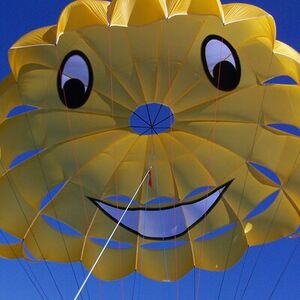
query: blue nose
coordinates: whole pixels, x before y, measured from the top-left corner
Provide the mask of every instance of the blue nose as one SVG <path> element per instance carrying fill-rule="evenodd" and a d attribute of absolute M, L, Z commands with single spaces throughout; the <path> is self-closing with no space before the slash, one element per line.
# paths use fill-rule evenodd
<path fill-rule="evenodd" d="M 147 103 L 136 108 L 136 110 L 132 112 L 129 122 L 131 129 L 136 133 L 140 135 L 150 135 L 159 134 L 167 131 L 171 129 L 175 121 L 173 113 L 170 108 L 166 105 L 159 103 Z"/>

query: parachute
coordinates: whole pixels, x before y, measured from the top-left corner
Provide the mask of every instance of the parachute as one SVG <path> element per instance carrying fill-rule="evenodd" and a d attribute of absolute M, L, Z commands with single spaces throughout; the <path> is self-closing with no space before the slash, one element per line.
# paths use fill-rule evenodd
<path fill-rule="evenodd" d="M 1 125 L 0 227 L 20 240 L 16 244 L 0 245 L 0 256 L 8 258 L 21 257 L 63 262 L 81 261 L 89 270 L 106 243 L 107 247 L 93 272 L 98 278 L 109 280 L 121 278 L 135 271 L 155 280 L 177 280 L 195 267 L 215 271 L 224 270 L 234 265 L 250 246 L 267 243 L 294 233 L 300 224 L 300 159 L 299 122 L 300 108 L 300 57 L 298 52 L 276 39 L 276 27 L 273 18 L 260 8 L 242 3 L 221 5 L 220 0 L 130 0 L 114 0 L 110 2 L 94 0 L 73 1 L 63 10 L 57 25 L 38 29 L 25 35 L 10 48 L 9 57 L 12 74 L 0 85 Z M 288 75 L 297 85 L 269 84 L 270 79 Z M 111 241 L 107 240 L 125 211 L 124 216 Z M 148 180 L 137 190 L 146 173 Z"/>

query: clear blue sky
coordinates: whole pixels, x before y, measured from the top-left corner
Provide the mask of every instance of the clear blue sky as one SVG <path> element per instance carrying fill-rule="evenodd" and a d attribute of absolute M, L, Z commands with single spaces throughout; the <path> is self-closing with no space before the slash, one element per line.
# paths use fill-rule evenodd
<path fill-rule="evenodd" d="M 244 299 L 269 299 L 272 293 L 272 299 L 300 299 L 300 240 L 286 238 L 268 245 L 252 248 L 240 262 L 230 270 L 221 273 L 200 271 L 193 271 L 178 282 L 172 283 L 162 283 L 149 280 L 138 275 L 132 275 L 116 282 L 104 282 L 93 279 L 88 282 L 88 292 L 83 293 L 85 299 L 157 299 L 219 299 L 235 299 L 241 299 L 244 293 Z M 49 271 L 44 263 L 26 263 L 22 260 L 17 261 L 0 259 L 0 299 L 40 299 L 40 296 L 21 265 L 30 273 L 30 277 L 38 287 L 40 293 L 47 295 L 47 299 L 60 299 L 59 293 L 61 293 L 64 299 L 72 299 L 76 292 L 76 284 L 70 264 L 59 264 L 49 263 L 49 267 L 58 287 L 56 288 Z M 7 53 L 9 46 L 23 34 L 33 29 L 43 26 L 56 23 L 57 19 L 62 8 L 72 1 L 62 0 L 30 0 L 26 1 L 14 0 L 5 1 L 1 0 L 0 8 L 0 79 L 4 78 L 9 72 L 7 60 Z M 255 4 L 269 11 L 275 18 L 277 22 L 277 38 L 300 50 L 300 20 L 299 16 L 300 8 L 300 0 L 249 0 L 244 2 Z M 78 282 L 82 282 L 82 267 L 78 264 L 73 265 Z M 197 296 L 194 298 L 196 286 Z M 223 3 L 233 2 L 224 0 Z"/>

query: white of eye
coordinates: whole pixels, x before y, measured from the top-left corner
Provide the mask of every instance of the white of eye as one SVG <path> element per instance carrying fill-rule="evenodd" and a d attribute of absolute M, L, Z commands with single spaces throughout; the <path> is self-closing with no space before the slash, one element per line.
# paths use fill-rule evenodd
<path fill-rule="evenodd" d="M 69 58 L 65 63 L 62 71 L 61 82 L 61 88 L 63 89 L 64 84 L 70 79 L 78 79 L 84 84 L 85 88 L 85 90 L 87 90 L 89 82 L 89 70 L 88 66 L 86 62 L 80 55 L 74 54 L 73 56 L 69 57 Z"/>
<path fill-rule="evenodd" d="M 230 49 L 226 44 L 221 41 L 217 39 L 212 39 L 206 44 L 205 49 L 205 57 L 208 69 L 212 77 L 213 77 L 213 71 L 215 66 L 219 63 L 223 61 L 227 61 L 230 62 L 236 69 L 236 63 L 233 55 Z"/>

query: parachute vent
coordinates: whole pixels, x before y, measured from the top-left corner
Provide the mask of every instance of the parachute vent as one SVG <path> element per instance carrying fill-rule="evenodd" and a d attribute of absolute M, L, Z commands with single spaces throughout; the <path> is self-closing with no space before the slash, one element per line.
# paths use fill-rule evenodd
<path fill-rule="evenodd" d="M 10 164 L 9 169 L 13 168 L 19 165 L 23 162 L 36 155 L 45 149 L 41 148 L 40 149 L 36 149 L 24 152 L 15 157 Z"/>
<path fill-rule="evenodd" d="M 56 230 L 62 233 L 63 234 L 79 237 L 82 236 L 81 233 L 80 233 L 70 226 L 58 220 L 47 215 L 43 214 L 42 217 L 45 222 L 51 227 Z"/>
<path fill-rule="evenodd" d="M 244 220 L 248 220 L 262 213 L 268 209 L 276 199 L 278 196 L 280 191 L 278 190 L 277 190 L 266 198 L 261 202 L 246 216 Z"/>
<path fill-rule="evenodd" d="M 10 110 L 8 114 L 7 113 L 7 118 L 9 118 L 26 113 L 32 111 L 39 109 L 38 107 L 30 105 L 19 105 Z"/>
<path fill-rule="evenodd" d="M 251 162 L 248 164 L 265 177 L 270 180 L 277 185 L 281 185 L 281 183 L 280 179 L 276 173 L 270 169 L 262 165 L 255 162 Z"/>

